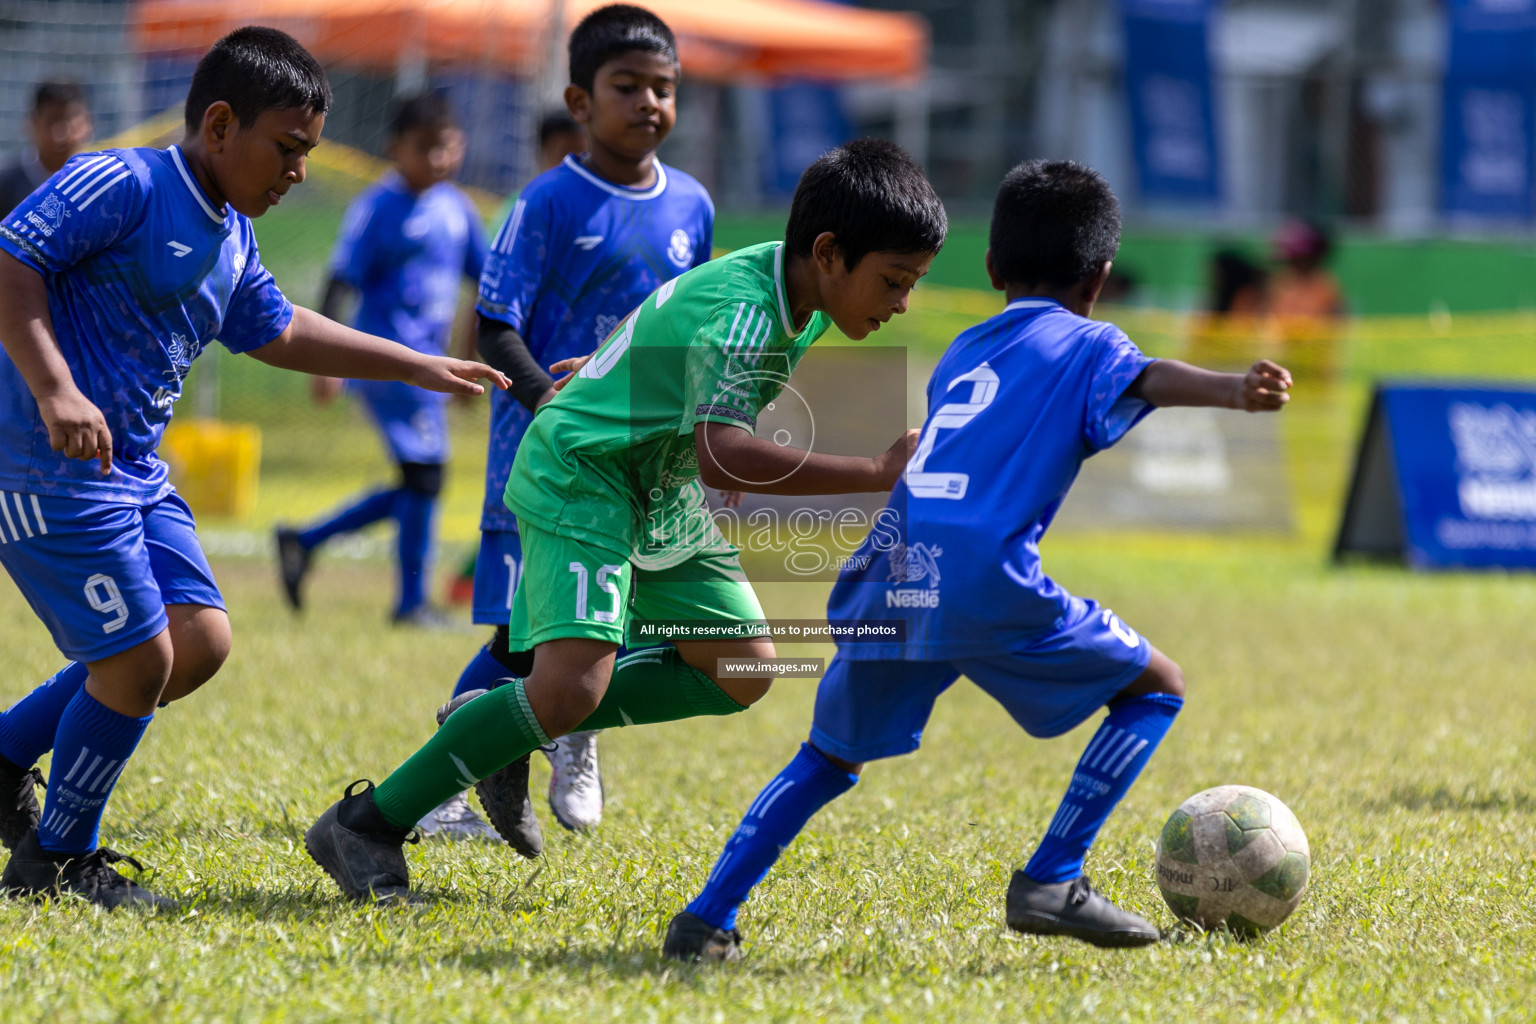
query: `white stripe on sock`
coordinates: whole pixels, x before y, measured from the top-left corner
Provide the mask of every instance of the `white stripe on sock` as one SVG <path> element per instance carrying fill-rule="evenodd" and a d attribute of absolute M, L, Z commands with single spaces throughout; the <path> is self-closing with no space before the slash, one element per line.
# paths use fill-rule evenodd
<path fill-rule="evenodd" d="M 82 748 L 81 752 L 73 766 L 63 780 L 67 782 L 72 780 L 75 773 L 90 753 L 89 748 Z"/>
<path fill-rule="evenodd" d="M 771 808 L 774 803 L 790 788 L 796 783 L 792 780 L 786 780 L 786 784 L 768 800 L 759 813 L 759 818 L 764 818 Z"/>
<path fill-rule="evenodd" d="M 111 771 L 118 767 L 119 762 L 116 758 L 107 763 L 97 775 L 93 781 L 83 786 L 87 792 L 97 792 L 100 785 Z"/>
<path fill-rule="evenodd" d="M 1119 742 L 1125 731 L 1117 728 L 1113 736 L 1099 751 L 1095 756 L 1093 760 L 1084 762 L 1084 767 L 1091 768 L 1096 768 L 1100 760 L 1109 747 Z"/>
<path fill-rule="evenodd" d="M 1109 771 L 1111 767 L 1139 738 L 1137 734 L 1128 731 L 1123 740 L 1105 759 L 1102 767 L 1105 772 Z"/>
<path fill-rule="evenodd" d="M 1132 760 L 1148 745 L 1149 741 L 1143 739 L 1128 753 L 1111 774 L 1111 778 L 1119 778 L 1121 774 L 1127 767 Z"/>

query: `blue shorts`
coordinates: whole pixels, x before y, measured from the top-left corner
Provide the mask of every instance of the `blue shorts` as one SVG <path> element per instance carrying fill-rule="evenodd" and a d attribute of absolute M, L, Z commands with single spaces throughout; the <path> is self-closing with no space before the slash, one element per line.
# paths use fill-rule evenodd
<path fill-rule="evenodd" d="M 515 531 L 482 531 L 480 548 L 476 561 L 473 592 L 473 623 L 488 625 L 508 625 L 513 594 L 521 578 L 523 563 L 520 535 Z"/>
<path fill-rule="evenodd" d="M 394 381 L 363 381 L 350 383 L 349 388 L 357 393 L 376 424 L 393 459 L 398 463 L 442 464 L 448 461 L 450 452 L 446 405 L 448 396 Z"/>
<path fill-rule="evenodd" d="M 936 699 L 963 674 L 999 702 L 1030 735 L 1043 738 L 1059 735 L 1075 727 L 1138 678 L 1149 663 L 1153 646 L 1095 601 L 1074 598 L 1067 626 L 1009 655 L 939 661 L 858 661 L 835 656 L 818 688 L 810 741 L 822 751 L 851 762 L 864 762 L 916 751 Z"/>
<path fill-rule="evenodd" d="M 57 647 L 70 659 L 88 663 L 121 653 L 155 636 L 167 626 L 166 604 L 191 604 L 224 609 L 223 601 L 197 537 L 193 516 L 184 501 L 174 493 L 158 503 L 144 506 L 1 492 L 5 515 L 0 516 L 0 561 L 50 632 Z"/>

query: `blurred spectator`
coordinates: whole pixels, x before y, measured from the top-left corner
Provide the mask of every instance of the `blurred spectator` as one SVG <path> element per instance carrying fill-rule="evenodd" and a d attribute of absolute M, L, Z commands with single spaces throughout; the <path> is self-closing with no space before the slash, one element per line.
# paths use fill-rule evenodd
<path fill-rule="evenodd" d="M 1333 246 L 1328 233 L 1317 225 L 1298 220 L 1290 220 L 1282 224 L 1272 238 L 1274 260 L 1281 265 L 1272 276 L 1269 291 L 1269 312 L 1272 338 L 1279 344 L 1278 358 L 1299 378 L 1311 377 L 1321 381 L 1331 380 L 1336 372 L 1340 327 L 1346 310 L 1339 282 L 1325 266 Z"/>
<path fill-rule="evenodd" d="M 566 155 L 578 155 L 586 149 L 586 136 L 584 130 L 565 109 L 550 111 L 541 119 L 538 130 L 539 150 L 539 174 L 558 166 Z"/>
<path fill-rule="evenodd" d="M 1268 274 L 1262 266 L 1237 249 L 1223 248 L 1212 254 L 1207 269 L 1209 291 L 1205 315 L 1197 319 L 1186 358 L 1197 363 L 1221 367 L 1246 365 L 1258 356 L 1267 306 Z"/>
<path fill-rule="evenodd" d="M 62 80 L 40 82 L 36 88 L 28 126 L 31 146 L 18 161 L 0 172 L 0 211 L 7 213 L 29 195 L 72 156 L 81 151 L 93 137 L 93 122 L 84 91 L 78 83 Z"/>

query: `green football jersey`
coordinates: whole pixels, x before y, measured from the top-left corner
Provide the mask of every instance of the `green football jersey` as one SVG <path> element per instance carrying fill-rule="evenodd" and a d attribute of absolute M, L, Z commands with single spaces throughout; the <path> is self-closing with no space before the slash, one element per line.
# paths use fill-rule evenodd
<path fill-rule="evenodd" d="M 518 450 L 504 496 L 507 506 L 519 517 L 553 533 L 600 545 L 644 568 L 666 568 L 724 543 L 708 511 L 698 471 L 694 426 L 702 422 L 731 423 L 753 432 L 759 412 L 779 394 L 806 349 L 828 329 L 831 320 L 818 310 L 798 332 L 790 318 L 784 278 L 782 242 L 745 248 L 700 266 L 661 286 L 619 325 L 572 382 L 536 414 Z"/>

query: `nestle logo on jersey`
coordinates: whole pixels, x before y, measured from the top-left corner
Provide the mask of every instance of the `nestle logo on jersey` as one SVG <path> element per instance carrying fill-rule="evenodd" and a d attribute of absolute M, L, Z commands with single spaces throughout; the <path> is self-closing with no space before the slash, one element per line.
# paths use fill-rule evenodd
<path fill-rule="evenodd" d="M 886 593 L 886 608 L 937 608 L 940 603 L 940 594 L 938 589 L 894 589 Z"/>
<path fill-rule="evenodd" d="M 46 237 L 50 237 L 61 224 L 63 219 L 69 215 L 69 211 L 62 199 L 57 194 L 48 194 L 39 204 L 37 209 L 27 214 L 26 220 Z"/>

